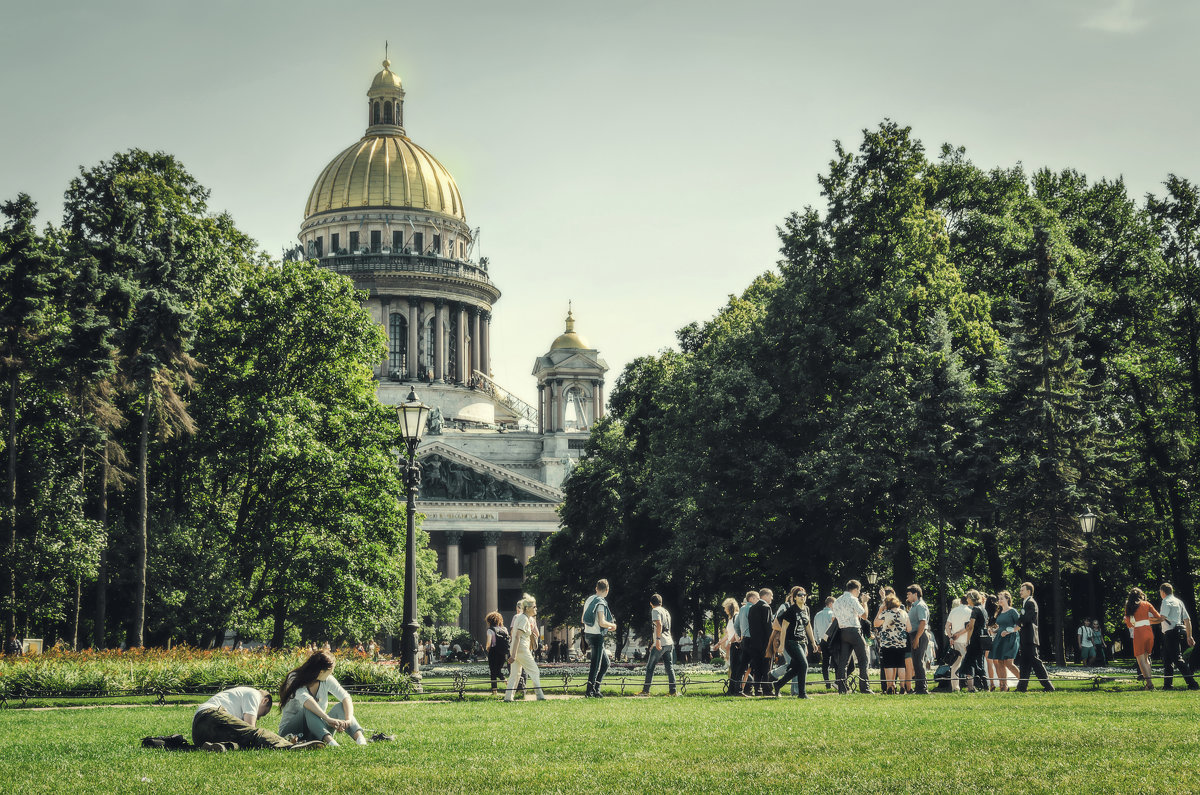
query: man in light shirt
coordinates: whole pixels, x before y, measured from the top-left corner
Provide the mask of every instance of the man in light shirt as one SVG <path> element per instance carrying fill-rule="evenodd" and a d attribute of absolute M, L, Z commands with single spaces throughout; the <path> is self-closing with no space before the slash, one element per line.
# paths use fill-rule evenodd
<path fill-rule="evenodd" d="M 859 600 L 861 585 L 858 580 L 849 580 L 846 585 L 845 591 L 834 603 L 832 607 L 833 618 L 838 622 L 839 630 L 838 642 L 840 647 L 836 665 L 837 684 L 839 693 L 847 693 L 846 671 L 850 654 L 854 653 L 858 661 L 860 670 L 859 680 L 861 693 L 871 694 L 867 667 L 868 661 L 867 649 L 860 629 L 859 618 L 867 612 Z"/>
<path fill-rule="evenodd" d="M 1163 666 L 1163 689 L 1173 689 L 1173 673 L 1177 666 L 1190 691 L 1200 689 L 1182 655 L 1183 646 L 1191 647 L 1195 645 L 1192 629 L 1192 623 L 1185 605 L 1173 592 L 1173 586 L 1169 583 L 1163 583 L 1160 587 L 1161 605 L 1159 611 L 1163 619 L 1162 630 L 1164 645 L 1162 658 Z"/>
<path fill-rule="evenodd" d="M 952 691 L 959 691 L 961 683 L 958 674 L 960 668 L 964 660 L 969 639 L 967 632 L 970 623 L 971 609 L 964 601 L 956 599 L 952 608 L 948 615 L 945 627 L 945 635 L 952 648 L 958 653 L 951 667 L 950 680 Z"/>

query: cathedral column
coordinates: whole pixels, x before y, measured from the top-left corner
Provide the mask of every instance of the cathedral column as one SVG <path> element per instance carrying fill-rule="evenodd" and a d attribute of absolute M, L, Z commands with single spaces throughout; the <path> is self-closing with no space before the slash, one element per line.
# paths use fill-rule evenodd
<path fill-rule="evenodd" d="M 545 434 L 545 416 L 546 418 L 545 405 L 546 399 L 545 394 L 546 390 L 545 385 L 539 383 L 537 388 L 538 390 L 538 434 Z"/>
<path fill-rule="evenodd" d="M 448 531 L 445 535 L 446 550 L 445 565 L 445 578 L 451 580 L 457 578 L 459 574 L 462 535 L 461 531 Z M 466 608 L 464 604 L 460 610 L 458 625 L 463 626 Z"/>
<path fill-rule="evenodd" d="M 596 419 L 599 420 L 604 414 L 603 391 L 604 384 L 603 381 L 597 381 L 595 391 L 595 405 Z"/>
<path fill-rule="evenodd" d="M 557 388 L 556 391 L 557 395 L 556 406 L 556 430 L 565 430 L 565 393 L 561 379 L 556 384 Z"/>
<path fill-rule="evenodd" d="M 485 548 L 484 562 L 485 570 L 485 588 L 483 596 L 484 601 L 483 614 L 498 610 L 499 605 L 498 598 L 498 565 L 497 548 L 501 534 L 497 532 L 488 532 L 484 534 Z"/>
<path fill-rule="evenodd" d="M 471 323 L 471 364 L 472 370 L 469 375 L 474 376 L 474 370 L 478 370 L 482 371 L 480 355 L 481 348 L 480 331 L 480 310 L 476 307 L 471 307 L 470 311 Z"/>
<path fill-rule="evenodd" d="M 540 534 L 536 532 L 527 531 L 522 533 L 523 548 L 522 553 L 522 567 L 526 566 L 535 552 L 535 544 Z"/>
<path fill-rule="evenodd" d="M 457 349 L 456 378 L 458 382 L 466 384 L 467 379 L 467 361 L 469 357 L 466 348 L 466 309 L 464 305 L 459 303 L 456 310 L 458 314 L 457 333 Z"/>
<path fill-rule="evenodd" d="M 482 612 L 484 586 L 482 570 L 482 550 L 477 550 L 469 554 L 470 587 L 468 597 L 469 612 L 464 623 L 470 630 L 474 637 L 481 631 L 479 625 L 483 623 L 484 612 Z"/>
<path fill-rule="evenodd" d="M 546 413 L 544 425 L 545 426 L 544 433 L 550 434 L 556 432 L 556 420 L 557 414 L 555 406 L 555 386 L 553 381 L 547 381 L 546 388 Z"/>
<path fill-rule="evenodd" d="M 416 380 L 418 372 L 418 310 L 419 306 L 417 298 L 409 298 L 407 356 L 407 363 L 406 370 L 409 380 Z"/>
<path fill-rule="evenodd" d="M 433 357 L 434 379 L 439 381 L 444 377 L 445 367 L 445 347 L 443 337 L 443 315 L 444 299 L 435 299 L 434 308 L 433 337 Z"/>
<path fill-rule="evenodd" d="M 486 311 L 482 313 L 482 320 L 479 325 L 480 327 L 480 349 L 481 353 L 479 369 L 486 375 L 491 376 L 490 365 L 490 325 L 491 313 Z"/>

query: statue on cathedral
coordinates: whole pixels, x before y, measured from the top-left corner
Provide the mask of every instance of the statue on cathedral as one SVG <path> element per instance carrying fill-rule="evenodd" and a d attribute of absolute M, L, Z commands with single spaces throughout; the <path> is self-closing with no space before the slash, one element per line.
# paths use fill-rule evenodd
<path fill-rule="evenodd" d="M 426 433 L 430 435 L 441 435 L 443 427 L 443 415 L 440 407 L 435 406 L 431 412 L 428 420 Z"/>

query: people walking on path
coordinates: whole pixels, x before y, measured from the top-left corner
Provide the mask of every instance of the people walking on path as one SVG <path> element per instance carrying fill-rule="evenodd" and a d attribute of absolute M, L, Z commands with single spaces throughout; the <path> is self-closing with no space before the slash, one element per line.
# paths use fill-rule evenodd
<path fill-rule="evenodd" d="M 502 614 L 495 610 L 485 617 L 488 626 L 485 644 L 491 681 L 491 695 L 497 695 L 498 681 L 504 681 L 503 670 L 507 664 L 510 648 L 510 634 L 504 626 Z"/>
<path fill-rule="evenodd" d="M 662 596 L 656 593 L 650 597 L 652 634 L 653 642 L 647 651 L 647 664 L 644 685 L 640 695 L 649 696 L 655 669 L 660 659 L 662 660 L 668 681 L 668 695 L 676 696 L 676 682 L 674 670 L 674 657 L 675 647 L 671 631 L 671 615 L 662 605 Z"/>
<path fill-rule="evenodd" d="M 825 606 L 813 617 L 812 630 L 819 647 L 821 661 L 822 679 L 826 689 L 831 689 L 833 684 L 829 676 L 829 672 L 832 654 L 828 637 L 830 627 L 833 622 L 833 616 L 832 607 L 835 601 L 834 597 L 830 596 L 825 599 Z"/>
<path fill-rule="evenodd" d="M 773 683 L 773 695 L 778 696 L 784 685 L 791 681 L 797 683 L 796 696 L 805 699 L 809 698 L 806 692 L 806 680 L 808 668 L 807 657 L 810 649 L 815 647 L 815 639 L 812 630 L 811 619 L 807 605 L 807 594 L 802 586 L 794 586 L 789 592 L 783 611 L 780 613 L 778 621 L 788 663 L 788 667 L 781 677 Z"/>
<path fill-rule="evenodd" d="M 1145 593 L 1139 587 L 1130 590 L 1125 613 L 1125 625 L 1132 630 L 1133 652 L 1142 676 L 1145 681 L 1144 690 L 1154 690 L 1150 660 L 1154 645 L 1153 625 L 1162 623 L 1163 618 L 1145 597 Z"/>
<path fill-rule="evenodd" d="M 602 698 L 601 686 L 609 665 L 605 641 L 608 632 L 616 629 L 616 624 L 606 598 L 609 592 L 609 583 L 607 579 L 599 579 L 596 584 L 594 594 L 585 602 L 582 619 L 585 639 L 589 646 L 590 654 L 590 663 L 586 697 L 595 698 Z"/>
<path fill-rule="evenodd" d="M 1195 690 L 1200 688 L 1182 654 L 1183 649 L 1195 646 L 1192 628 L 1192 622 L 1185 605 L 1174 593 L 1174 587 L 1169 583 L 1163 583 L 1159 590 L 1161 601 L 1159 612 L 1162 616 L 1163 650 L 1163 689 L 1173 689 L 1173 679 L 1176 668 L 1184 679 L 1189 690 Z"/>
<path fill-rule="evenodd" d="M 503 701 L 512 702 L 522 672 L 526 673 L 535 690 L 537 701 L 546 700 L 540 684 L 540 678 L 538 666 L 532 655 L 531 641 L 538 636 L 536 617 L 537 609 L 536 602 L 532 596 L 525 595 L 518 605 L 521 611 L 514 619 L 512 626 L 512 649 L 508 659 L 510 670 Z"/>
<path fill-rule="evenodd" d="M 866 612 L 859 598 L 862 583 L 851 578 L 846 584 L 845 590 L 832 607 L 833 616 L 839 627 L 837 643 L 839 647 L 836 669 L 836 683 L 840 693 L 848 693 L 847 678 L 847 664 L 851 654 L 856 654 L 859 664 L 859 682 L 861 692 L 865 694 L 871 693 L 869 678 L 867 671 L 867 651 L 859 621 Z"/>
<path fill-rule="evenodd" d="M 1038 629 L 1039 619 L 1038 605 L 1033 597 L 1034 587 L 1032 583 L 1026 582 L 1021 585 L 1019 592 L 1022 600 L 1022 611 L 1019 623 L 1020 631 L 1018 658 L 1019 662 L 1019 680 L 1017 686 L 1017 692 L 1026 692 L 1031 673 L 1037 676 L 1044 690 L 1051 691 L 1055 689 L 1050 682 L 1044 665 L 1040 658 L 1039 647 L 1040 642 Z"/>

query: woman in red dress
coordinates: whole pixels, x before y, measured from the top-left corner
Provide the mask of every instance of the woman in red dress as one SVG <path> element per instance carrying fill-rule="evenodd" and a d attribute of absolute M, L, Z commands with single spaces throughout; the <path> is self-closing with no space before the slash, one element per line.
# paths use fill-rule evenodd
<path fill-rule="evenodd" d="M 1152 625 L 1162 623 L 1162 618 L 1158 611 L 1146 600 L 1144 592 L 1138 588 L 1133 588 L 1128 597 L 1125 620 L 1126 626 L 1133 630 L 1133 651 L 1145 682 L 1145 689 L 1150 690 L 1154 689 L 1152 685 L 1150 659 L 1154 642 Z"/>

